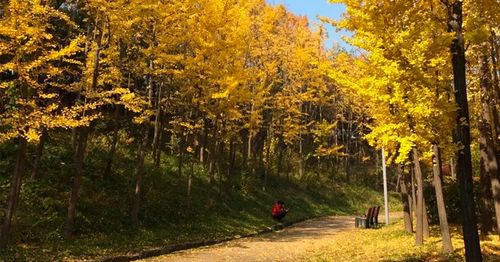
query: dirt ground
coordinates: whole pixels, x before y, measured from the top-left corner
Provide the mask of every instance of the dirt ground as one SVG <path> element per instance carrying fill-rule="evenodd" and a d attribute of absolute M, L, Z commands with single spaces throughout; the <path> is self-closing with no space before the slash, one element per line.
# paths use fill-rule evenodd
<path fill-rule="evenodd" d="M 299 223 L 280 231 L 261 235 L 256 237 L 240 239 L 235 240 L 216 245 L 181 251 L 166 255 L 141 261 L 182 261 L 203 262 L 236 261 L 240 262 L 253 261 L 300 261 L 306 258 L 317 250 L 329 245 L 335 245 L 331 238 L 338 232 L 354 229 L 354 216 L 334 216 L 322 218 L 314 219 Z"/>

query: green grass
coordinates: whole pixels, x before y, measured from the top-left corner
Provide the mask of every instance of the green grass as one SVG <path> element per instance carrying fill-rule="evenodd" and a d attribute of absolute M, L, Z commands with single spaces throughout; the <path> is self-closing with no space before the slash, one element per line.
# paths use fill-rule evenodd
<path fill-rule="evenodd" d="M 291 210 L 286 219 L 293 220 L 310 217 L 330 215 L 363 214 L 369 205 L 383 205 L 382 193 L 364 186 L 332 181 L 323 176 L 319 179 L 310 179 L 314 174 L 299 180 L 292 175 L 290 180 L 274 175 L 269 177 L 265 191 L 262 177 L 247 175 L 237 170 L 232 175 L 231 187 L 225 178 L 222 185 L 223 191 L 219 192 L 219 176 L 211 187 L 206 172 L 201 166 L 195 165 L 192 195 L 192 208 L 188 211 L 186 201 L 186 174 L 178 178 L 176 158 L 164 155 L 160 169 L 151 165 L 150 158 L 146 163 L 146 174 L 144 182 L 144 191 L 140 213 L 141 224 L 139 228 L 132 228 L 130 214 L 135 180 L 133 174 L 136 162 L 133 145 L 121 146 L 117 154 L 112 176 L 107 179 L 100 179 L 107 153 L 97 138 L 90 145 L 83 178 L 80 199 L 77 206 L 76 237 L 71 241 L 62 240 L 68 198 L 72 179 L 71 150 L 64 146 L 62 142 L 49 145 L 45 150 L 41 168 L 41 179 L 33 181 L 26 177 L 13 223 L 9 248 L 0 254 L 0 261 L 56 261 L 78 259 L 93 259 L 105 256 L 137 252 L 155 247 L 184 242 L 211 239 L 254 232 L 275 223 L 270 217 L 271 204 L 281 198 Z M 12 147 L 4 145 L 0 149 L 0 166 L 5 167 L 0 173 L 0 201 L 6 202 L 12 159 Z M 391 196 L 391 210 L 400 210 L 399 198 Z M 212 197 L 212 206 L 207 206 L 209 193 Z"/>
<path fill-rule="evenodd" d="M 99 210 L 92 209 L 86 198 L 80 206 L 80 214 L 77 221 L 79 225 L 79 234 L 75 240 L 68 242 L 61 239 L 62 224 L 54 229 L 36 227 L 31 229 L 43 232 L 53 230 L 51 237 L 37 241 L 32 239 L 23 241 L 17 233 L 17 243 L 10 246 L 9 250 L 2 255 L 5 260 L 53 260 L 86 259 L 119 254 L 132 253 L 159 246 L 190 241 L 211 239 L 240 234 L 250 233 L 274 223 L 269 214 L 271 206 L 276 199 L 283 199 L 291 210 L 286 220 L 293 220 L 308 217 L 338 214 L 362 214 L 368 205 L 381 204 L 382 198 L 380 193 L 361 186 L 342 184 L 323 185 L 312 188 L 305 188 L 280 180 L 281 186 L 270 187 L 267 191 L 253 190 L 244 195 L 235 193 L 230 196 L 215 197 L 216 204 L 210 208 L 206 208 L 204 195 L 195 193 L 193 201 L 194 210 L 182 211 L 183 203 L 175 205 L 167 200 L 162 202 L 166 205 L 159 208 L 160 204 L 153 199 L 148 203 L 148 192 L 144 201 L 145 206 L 142 211 L 143 224 L 138 230 L 127 227 L 128 213 L 120 213 L 120 207 L 112 217 L 112 210 L 103 211 L 103 217 L 98 216 Z M 123 223 L 112 223 L 101 221 L 118 216 L 122 214 Z M 105 230 L 101 225 L 91 225 L 100 221 L 113 227 Z M 165 192 L 176 191 L 174 187 L 164 188 Z M 61 221 L 65 218 L 63 213 L 54 219 Z M 193 191 L 200 193 L 201 189 L 197 187 Z M 19 226 L 13 229 L 19 231 Z M 93 197 L 100 198 L 98 194 Z M 38 232 L 32 232 L 35 236 Z"/>

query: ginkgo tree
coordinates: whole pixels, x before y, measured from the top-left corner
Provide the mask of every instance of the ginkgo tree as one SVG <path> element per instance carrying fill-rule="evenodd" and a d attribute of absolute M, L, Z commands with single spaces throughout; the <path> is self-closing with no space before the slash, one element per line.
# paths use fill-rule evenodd
<path fill-rule="evenodd" d="M 498 89 L 497 42 L 496 38 L 498 19 L 495 15 L 500 5 L 494 1 L 403 1 L 330 1 L 345 4 L 348 10 L 340 22 L 333 21 L 334 25 L 351 31 L 355 34 L 346 41 L 362 50 L 357 57 L 340 54 L 335 57 L 332 78 L 342 87 L 354 92 L 354 96 L 365 104 L 372 119 L 369 125 L 370 133 L 366 137 L 374 147 L 385 147 L 395 164 L 404 164 L 412 160 L 420 193 L 422 190 L 422 178 L 419 160 L 433 164 L 434 183 L 445 252 L 451 251 L 442 194 L 440 176 L 441 171 L 440 154 L 441 149 L 446 156 L 453 156 L 457 151 L 459 176 L 462 198 L 464 238 L 466 243 L 466 258 L 473 260 L 481 259 L 475 219 L 472 182 L 470 121 L 478 126 L 482 163 L 482 180 L 491 178 L 491 185 L 482 183 L 483 200 L 487 202 L 487 194 L 491 189 L 494 195 L 498 195 L 498 159 L 495 155 L 498 129 L 498 114 L 496 108 L 498 96 L 494 90 Z M 466 84 L 481 92 L 472 94 L 479 97 L 472 108 L 478 111 L 479 119 L 469 117 Z M 422 219 L 423 197 L 419 192 L 417 204 L 417 244 L 422 244 Z M 490 230 L 486 225 L 488 219 L 483 219 L 481 234 L 486 234 Z M 472 81 L 466 81 L 466 67 L 472 77 Z M 466 44 L 470 46 L 468 53 L 464 52 Z M 405 215 L 406 225 L 411 216 Z M 466 65 L 466 56 L 472 61 Z M 495 200 L 495 211 L 499 202 Z M 485 210 L 490 208 L 485 203 Z"/>
<path fill-rule="evenodd" d="M 0 92 L 2 101 L 0 121 L 0 142 L 15 139 L 19 148 L 14 173 L 11 180 L 8 205 L 3 222 L 0 246 L 5 247 L 8 237 L 11 222 L 16 204 L 18 200 L 25 168 L 26 150 L 28 143 L 37 142 L 43 130 L 62 128 L 66 129 L 89 124 L 96 117 L 82 114 L 94 105 L 76 105 L 68 104 L 66 97 L 76 86 L 69 84 L 66 76 L 82 64 L 74 57 L 82 51 L 85 38 L 76 34 L 76 25 L 64 14 L 48 6 L 35 1 L 10 1 L 4 10 L 3 17 L 0 23 L 0 35 L 2 40 L 0 44 L 1 59 L 0 70 L 2 77 Z M 54 32 L 55 22 L 67 28 L 69 37 L 58 35 Z"/>
<path fill-rule="evenodd" d="M 498 57 L 498 25 L 500 20 L 496 14 L 500 9 L 500 4 L 495 1 L 478 1 L 474 3 L 465 3 L 464 8 L 468 15 L 464 22 L 469 31 L 465 37 L 469 46 L 467 53 L 469 67 L 467 73 L 473 77 L 469 84 L 469 89 L 477 102 L 471 105 L 471 114 L 480 117 L 471 119 L 471 125 L 477 129 L 479 134 L 479 144 L 481 159 L 481 198 L 480 219 L 481 223 L 480 228 L 481 237 L 484 237 L 493 230 L 492 216 L 489 206 L 493 204 L 496 220 L 496 229 L 500 227 L 500 203 L 499 198 L 500 192 L 499 175 L 500 147 L 499 135 L 500 122 L 498 106 L 500 97 L 497 65 Z"/>
<path fill-rule="evenodd" d="M 329 177 L 335 177 L 342 163 L 349 178 L 348 166 L 360 150 L 369 148 L 361 138 L 366 128 L 367 110 L 346 92 L 333 79 L 331 53 L 324 48 L 325 31 L 322 25 L 312 25 L 306 17 L 294 15 L 283 6 L 268 5 L 265 0 L 195 0 L 161 1 L 119 0 L 115 1 L 93 0 L 78 1 L 73 0 L 23 1 L 0 1 L 0 144 L 17 144 L 18 156 L 11 185 L 11 195 L 5 218 L 1 244 L 5 246 L 15 205 L 19 197 L 22 176 L 25 170 L 32 171 L 33 183 L 42 183 L 48 176 L 41 176 L 45 160 L 41 157 L 44 150 L 57 146 L 71 153 L 72 172 L 65 179 L 71 177 L 71 190 L 60 195 L 69 196 L 63 237 L 72 239 L 79 226 L 79 201 L 86 192 L 85 181 L 95 179 L 101 181 L 129 181 L 130 203 L 123 201 L 130 212 L 131 226 L 140 227 L 147 182 L 153 166 L 156 171 L 166 171 L 165 158 L 175 157 L 178 179 L 186 179 L 186 207 L 193 201 L 191 192 L 195 165 L 201 165 L 208 175 L 207 206 L 212 206 L 217 183 L 219 196 L 231 194 L 253 179 L 260 182 L 265 191 L 270 176 L 286 173 L 289 180 L 306 179 L 314 171 L 319 178 L 326 171 Z M 124 173 L 130 177 L 116 176 L 115 167 L 123 160 L 118 152 L 120 147 L 128 149 L 135 166 Z M 105 155 L 105 161 L 96 161 L 87 152 L 96 148 Z M 26 167 L 24 160 L 35 146 L 35 165 Z M 98 166 L 99 174 L 93 174 L 87 163 Z"/>
<path fill-rule="evenodd" d="M 423 244 L 425 205 L 423 195 L 423 178 L 419 160 L 429 161 L 435 151 L 431 150 L 431 145 L 447 148 L 453 147 L 449 130 L 453 129 L 455 104 L 449 99 L 451 92 L 449 82 L 451 81 L 447 47 L 452 40 L 435 16 L 444 13 L 444 8 L 437 2 L 400 2 L 396 4 L 391 1 L 367 1 L 362 5 L 356 1 L 339 1 L 347 5 L 347 15 L 337 26 L 353 31 L 355 35 L 347 41 L 364 50 L 365 54 L 353 60 L 358 72 L 343 72 L 341 68 L 335 68 L 332 77 L 347 88 L 354 91 L 368 105 L 373 121 L 370 125 L 371 132 L 366 137 L 373 146 L 385 148 L 391 155 L 397 156 L 393 161 L 398 164 L 405 164 L 412 160 L 418 186 L 417 207 L 417 244 Z M 441 188 L 436 185 L 436 193 L 438 204 L 445 253 L 452 251 Z M 410 217 L 406 215 L 405 224 L 410 223 Z"/>

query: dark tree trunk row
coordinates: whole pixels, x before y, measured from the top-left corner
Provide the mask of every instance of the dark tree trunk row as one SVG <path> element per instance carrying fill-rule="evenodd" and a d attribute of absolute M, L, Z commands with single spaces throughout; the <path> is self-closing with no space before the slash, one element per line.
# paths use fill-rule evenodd
<path fill-rule="evenodd" d="M 40 138 L 39 142 L 37 146 L 35 154 L 35 158 L 33 162 L 33 168 L 31 174 L 31 178 L 34 180 L 38 179 L 39 175 L 39 168 L 42 156 L 43 156 L 43 152 L 46 141 L 48 138 L 48 133 L 46 129 L 43 129 Z"/>
<path fill-rule="evenodd" d="M 112 139 L 111 143 L 111 147 L 107 157 L 106 166 L 102 175 L 103 178 L 107 178 L 111 173 L 113 162 L 118 144 L 118 140 L 119 122 L 118 118 L 119 118 L 120 107 L 116 106 L 112 121 L 113 127 Z"/>
<path fill-rule="evenodd" d="M 87 148 L 87 143 L 90 127 L 83 126 L 76 129 L 75 132 L 74 141 L 78 141 L 76 144 L 74 160 L 75 172 L 72 189 L 70 195 L 68 206 L 68 210 L 64 235 L 67 240 L 73 238 L 75 229 L 76 207 L 79 197 L 83 170 L 83 166 L 85 158 L 85 152 Z M 94 52 L 94 58 L 92 72 L 92 79 L 90 87 L 93 91 L 97 89 L 100 66 L 100 56 L 104 38 L 104 33 L 101 27 L 100 29 L 97 24 L 94 30 L 93 42 L 94 40 L 96 45 Z M 81 93 L 79 93 L 79 97 L 77 101 L 81 99 Z M 100 21 L 103 23 L 102 27 L 104 27 L 104 22 Z"/>
<path fill-rule="evenodd" d="M 18 201 L 22 183 L 22 178 L 25 171 L 25 165 L 27 142 L 25 138 L 20 138 L 18 144 L 18 152 L 13 176 L 11 178 L 9 195 L 8 195 L 6 211 L 3 220 L 3 222 L 0 234 L 0 249 L 4 249 L 6 248 L 11 227 L 11 224 L 14 213 L 14 211 Z"/>
<path fill-rule="evenodd" d="M 481 82 L 480 84 L 482 93 L 481 96 L 482 111 L 479 124 L 480 138 L 480 149 L 482 168 L 485 172 L 485 176 L 490 178 L 494 206 L 497 224 L 497 234 L 500 234 L 500 192 L 499 169 L 497 160 L 493 128 L 493 122 L 490 114 L 495 109 L 490 107 L 491 104 L 495 108 L 492 89 L 488 64 L 488 59 L 486 55 L 482 56 L 481 77 Z"/>
<path fill-rule="evenodd" d="M 80 195 L 81 182 L 83 173 L 83 167 L 89 131 L 89 127 L 81 127 L 77 129 L 78 137 L 78 142 L 74 158 L 75 174 L 73 180 L 73 184 L 68 204 L 68 210 L 64 235 L 65 239 L 72 239 L 75 231 L 76 206 Z"/>
<path fill-rule="evenodd" d="M 139 225 L 139 215 L 141 199 L 143 183 L 144 175 L 144 165 L 148 140 L 149 127 L 144 127 L 144 134 L 142 140 L 139 144 L 139 147 L 137 153 L 137 166 L 135 170 L 135 174 L 136 180 L 134 194 L 132 209 L 131 215 L 132 219 L 132 225 L 136 227 Z"/>

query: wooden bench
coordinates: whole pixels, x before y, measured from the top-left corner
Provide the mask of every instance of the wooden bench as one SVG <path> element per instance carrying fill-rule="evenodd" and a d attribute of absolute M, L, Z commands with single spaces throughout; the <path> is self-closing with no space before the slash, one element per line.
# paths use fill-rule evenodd
<path fill-rule="evenodd" d="M 374 213 L 372 215 L 372 220 L 370 224 L 370 227 L 377 227 L 378 225 L 378 218 L 379 212 L 381 207 L 379 206 L 374 207 L 375 209 Z"/>
<path fill-rule="evenodd" d="M 380 210 L 380 206 L 376 206 L 372 207 L 369 207 L 364 216 L 365 217 L 356 217 L 355 220 L 355 227 L 358 228 L 373 228 L 377 226 L 378 226 L 378 215 Z"/>

